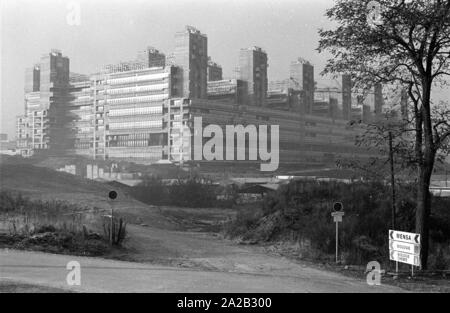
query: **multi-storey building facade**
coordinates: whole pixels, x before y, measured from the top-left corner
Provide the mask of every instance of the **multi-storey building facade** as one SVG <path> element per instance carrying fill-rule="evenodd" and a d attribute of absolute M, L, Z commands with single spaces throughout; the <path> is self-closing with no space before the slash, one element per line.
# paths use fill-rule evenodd
<path fill-rule="evenodd" d="M 223 79 L 222 74 L 222 67 L 218 64 L 214 62 L 209 58 L 208 59 L 208 65 L 207 72 L 208 82 L 211 81 L 218 81 Z"/>
<path fill-rule="evenodd" d="M 185 163 L 192 162 L 207 163 L 193 159 L 193 122 L 195 117 L 202 117 L 204 126 L 214 124 L 221 126 L 237 124 L 248 125 L 280 125 L 280 163 L 289 166 L 305 166 L 309 164 L 331 164 L 339 157 L 367 156 L 367 152 L 353 145 L 354 136 L 359 132 L 346 126 L 349 118 L 343 118 L 346 105 L 350 115 L 362 117 L 366 111 L 352 109 L 351 88 L 342 87 L 342 102 L 339 98 L 339 91 L 317 90 L 315 102 L 313 65 L 299 59 L 291 65 L 291 78 L 271 84 L 268 92 L 267 67 L 267 54 L 258 47 L 240 50 L 239 67 L 239 79 L 220 79 L 222 73 L 208 74 L 207 37 L 192 27 L 187 27 L 185 31 L 177 33 L 175 52 L 167 58 L 155 48 L 147 48 L 134 60 L 105 66 L 100 72 L 88 76 L 69 72 L 69 59 L 56 50 L 43 57 L 40 63 L 27 70 L 25 86 L 25 114 L 17 118 L 17 143 L 23 155 L 28 156 L 41 150 L 52 155 L 80 155 L 96 160 L 124 160 L 144 164 L 163 162 Z"/>
<path fill-rule="evenodd" d="M 91 83 L 93 115 L 92 141 L 93 145 L 91 154 L 94 159 L 125 159 L 142 163 L 152 163 L 165 159 L 169 159 L 169 149 L 170 125 L 175 117 L 171 105 L 172 99 L 181 94 L 181 76 L 178 68 L 172 66 L 168 67 L 154 67 L 123 72 L 101 73 L 91 76 Z"/>
<path fill-rule="evenodd" d="M 207 76 L 208 60 L 207 37 L 198 30 L 190 26 L 186 26 L 185 31 L 175 33 L 175 49 L 173 55 L 173 64 L 181 68 L 183 77 L 183 84 L 182 93 L 185 98 L 199 98 L 203 99 L 207 98 Z"/>
<path fill-rule="evenodd" d="M 145 67 L 164 67 L 166 64 L 166 58 L 165 54 L 153 47 L 147 47 L 145 50 L 138 52 L 137 61 L 140 63 L 145 64 Z"/>
<path fill-rule="evenodd" d="M 343 74 L 341 80 L 342 78 L 342 107 L 343 119 L 348 120 L 350 120 L 352 113 L 352 85 L 351 76 L 347 74 Z"/>
<path fill-rule="evenodd" d="M 238 104 L 240 105 L 245 104 L 247 97 L 247 82 L 237 79 L 227 79 L 229 80 L 224 80 L 208 81 L 208 99 L 213 100 L 229 101 L 234 104 Z"/>
<path fill-rule="evenodd" d="M 296 61 L 291 62 L 290 69 L 290 78 L 293 84 L 295 89 L 302 90 L 303 94 L 304 102 L 303 100 L 304 109 L 306 114 L 311 114 L 313 109 L 314 99 L 315 84 L 314 77 L 314 66 L 309 62 L 299 57 Z"/>
<path fill-rule="evenodd" d="M 162 67 L 130 68 L 123 65 L 127 62 L 122 62 L 120 66 L 109 66 L 102 72 L 87 77 L 82 75 L 71 75 L 67 89 L 65 123 L 65 154 L 76 154 L 99 160 L 124 160 L 144 164 L 168 161 L 180 164 L 194 162 L 206 165 L 205 161 L 193 160 L 193 122 L 195 117 L 202 117 L 204 125 L 215 124 L 223 127 L 234 124 L 251 125 L 280 125 L 280 156 L 281 168 L 293 168 L 314 165 L 332 164 L 339 157 L 365 156 L 365 152 L 353 146 L 354 130 L 348 128 L 345 121 L 305 114 L 291 107 L 298 107 L 300 103 L 288 104 L 283 102 L 295 98 L 301 100 L 298 92 L 296 98 L 289 94 L 282 101 L 268 98 L 274 104 L 272 108 L 247 105 L 244 100 L 247 93 L 246 82 L 239 80 L 231 80 L 213 81 L 208 83 L 208 99 L 191 99 L 182 97 L 182 70 L 175 66 Z M 272 84 L 272 92 L 291 92 L 295 90 L 287 84 Z M 39 94 L 32 92 L 27 94 L 27 100 L 30 104 L 40 100 Z M 33 132 L 36 128 L 29 128 L 18 124 L 18 131 Z M 239 161 L 239 165 L 251 166 L 252 162 Z M 275 103 L 283 103 L 284 109 L 277 107 Z M 35 122 L 41 116 L 32 114 Z M 288 89 L 276 90 L 284 86 Z M 221 162 L 230 165 L 229 161 Z"/>
<path fill-rule="evenodd" d="M 271 81 L 269 84 L 266 102 L 267 109 L 268 108 L 291 111 L 302 112 L 303 100 L 303 94 L 301 90 L 296 89 L 292 88 L 290 80 L 286 79 L 281 81 Z"/>
<path fill-rule="evenodd" d="M 34 151 L 47 150 L 51 153 L 56 154 L 60 154 L 67 148 L 69 143 L 66 140 L 67 130 L 65 126 L 67 122 L 66 112 L 64 106 L 68 98 L 69 76 L 69 59 L 63 56 L 61 52 L 53 49 L 50 53 L 42 56 L 39 64 L 26 71 L 25 94 L 25 114 L 17 118 L 17 144 L 21 154 L 27 156 L 32 155 Z"/>
<path fill-rule="evenodd" d="M 25 84 L 24 88 L 25 93 L 35 92 L 39 91 L 40 87 L 40 64 L 35 64 L 34 66 L 25 70 Z"/>
<path fill-rule="evenodd" d="M 268 62 L 267 53 L 259 47 L 252 47 L 247 49 L 241 49 L 239 53 L 239 79 L 245 81 L 248 87 L 248 96 L 247 103 L 250 105 L 261 106 L 265 106 L 268 86 L 268 78 L 267 74 Z"/>
<path fill-rule="evenodd" d="M 334 119 L 341 118 L 341 110 L 339 104 L 337 93 L 337 90 L 327 89 L 320 89 L 315 91 L 314 98 L 314 102 L 312 108 L 312 115 L 320 116 Z"/>
<path fill-rule="evenodd" d="M 92 135 L 93 131 L 93 124 L 94 112 L 92 103 L 91 84 L 88 76 L 71 73 L 70 78 L 69 98 L 67 104 L 67 113 L 68 121 L 66 125 L 68 132 L 67 140 L 70 145 L 67 150 L 67 154 L 71 155 L 74 154 L 76 155 L 91 156 L 93 144 L 93 139 Z"/>
<path fill-rule="evenodd" d="M 221 126 L 224 131 L 226 125 L 279 125 L 280 132 L 279 137 L 279 148 L 280 170 L 306 168 L 310 166 L 333 166 L 338 159 L 365 158 L 372 157 L 373 153 L 362 147 L 357 147 L 354 143 L 355 135 L 361 133 L 364 129 L 349 126 L 347 122 L 341 119 L 333 119 L 318 116 L 301 114 L 300 112 L 290 112 L 252 106 L 231 106 L 227 103 L 218 101 L 190 100 L 188 106 L 191 117 L 202 117 L 204 126 L 208 124 L 215 124 Z M 250 161 L 233 162 L 224 160 L 220 163 L 236 166 L 242 165 L 248 167 L 259 163 Z M 198 163 L 208 166 L 209 162 L 203 161 Z M 247 141 L 246 150 L 252 144 Z"/>
<path fill-rule="evenodd" d="M 383 97 L 382 86 L 380 83 L 376 83 L 374 87 L 374 112 L 373 112 L 377 118 L 381 116 L 383 107 Z"/>

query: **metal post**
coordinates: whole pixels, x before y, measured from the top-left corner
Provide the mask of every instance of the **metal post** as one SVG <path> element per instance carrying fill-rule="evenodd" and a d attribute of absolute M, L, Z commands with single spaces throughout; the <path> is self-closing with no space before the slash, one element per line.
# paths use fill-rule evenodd
<path fill-rule="evenodd" d="M 411 277 L 415 276 L 414 275 L 414 269 L 413 271 L 414 266 L 412 264 L 411 266 Z"/>
<path fill-rule="evenodd" d="M 336 222 L 336 263 L 338 263 L 338 222 Z"/>
<path fill-rule="evenodd" d="M 112 246 L 113 242 L 113 205 L 111 202 L 111 217 L 110 232 L 110 243 Z"/>
<path fill-rule="evenodd" d="M 184 127 L 183 122 L 183 115 L 184 117 L 183 110 L 183 100 L 181 100 L 180 110 L 181 114 L 180 129 L 181 134 L 180 139 L 180 166 L 182 169 L 183 165 L 184 152 L 183 145 Z"/>
<path fill-rule="evenodd" d="M 398 276 L 398 261 L 396 261 L 396 273 Z"/>

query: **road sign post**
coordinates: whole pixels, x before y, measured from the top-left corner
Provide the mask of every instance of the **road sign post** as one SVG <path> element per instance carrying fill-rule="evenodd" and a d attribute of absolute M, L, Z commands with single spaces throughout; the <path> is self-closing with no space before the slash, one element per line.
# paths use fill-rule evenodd
<path fill-rule="evenodd" d="M 338 242 L 339 242 L 338 238 L 339 240 L 338 235 L 338 223 L 340 223 L 336 221 L 336 231 L 335 238 L 336 242 L 335 246 L 336 258 L 336 263 L 338 263 Z"/>
<path fill-rule="evenodd" d="M 396 262 L 396 272 L 398 275 L 398 262 L 402 263 L 411 264 L 411 275 L 414 276 L 414 266 L 421 266 L 420 261 L 420 234 L 398 231 L 393 230 L 389 230 L 389 255 L 391 260 Z"/>
<path fill-rule="evenodd" d="M 336 263 L 338 263 L 339 258 L 338 249 L 339 251 L 338 245 L 339 247 L 339 223 L 342 222 L 342 218 L 344 215 L 342 202 L 337 202 L 333 204 L 333 208 L 334 212 L 330 213 L 336 225 L 336 231 L 335 235 L 336 245 L 335 249 L 336 255 Z"/>
<path fill-rule="evenodd" d="M 114 219 L 113 221 L 114 207 L 114 201 L 117 197 L 117 192 L 113 190 L 109 192 L 108 197 L 111 201 L 110 203 L 111 211 L 111 215 L 110 232 L 110 244 L 112 247 L 113 243 L 113 227 Z"/>

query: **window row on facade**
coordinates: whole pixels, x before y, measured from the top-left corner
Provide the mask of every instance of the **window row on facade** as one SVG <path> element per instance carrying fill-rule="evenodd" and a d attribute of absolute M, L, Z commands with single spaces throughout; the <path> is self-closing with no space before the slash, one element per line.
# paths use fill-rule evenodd
<path fill-rule="evenodd" d="M 145 128 L 162 128 L 162 121 L 160 120 L 153 120 L 151 121 L 146 121 L 126 122 L 110 123 L 109 125 L 109 129 L 124 129 Z"/>
<path fill-rule="evenodd" d="M 111 95 L 123 94 L 132 93 L 137 93 L 153 91 L 161 91 L 169 88 L 169 84 L 167 83 L 162 83 L 160 84 L 155 84 L 142 86 L 128 87 L 120 88 L 108 89 L 106 90 L 106 94 Z"/>
<path fill-rule="evenodd" d="M 161 114 L 163 110 L 161 106 L 157 106 L 159 107 L 145 107 L 137 108 L 117 109 L 113 109 L 109 111 L 109 116 L 120 116 L 135 115 L 156 114 Z"/>
<path fill-rule="evenodd" d="M 161 73 L 133 76 L 122 78 L 116 78 L 108 79 L 106 80 L 107 84 L 111 85 L 115 85 L 145 81 L 158 80 L 162 79 L 167 78 L 169 77 L 169 73 L 165 72 L 167 73 Z"/>
<path fill-rule="evenodd" d="M 170 97 L 169 96 L 168 94 L 157 94 L 153 95 L 146 96 L 132 97 L 128 97 L 111 99 L 107 99 L 106 102 L 109 104 L 125 104 L 138 103 L 152 101 L 159 101 L 166 100 Z M 105 104 L 105 100 L 98 100 L 98 104 L 103 105 L 101 104 Z"/>

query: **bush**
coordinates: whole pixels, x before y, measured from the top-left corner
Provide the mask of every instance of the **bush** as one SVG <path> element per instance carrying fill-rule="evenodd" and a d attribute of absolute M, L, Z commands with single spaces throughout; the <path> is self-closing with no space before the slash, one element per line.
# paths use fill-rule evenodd
<path fill-rule="evenodd" d="M 247 205 L 239 207 L 235 220 L 233 222 L 225 223 L 224 228 L 225 233 L 230 237 L 234 238 L 235 237 L 241 236 L 249 233 L 256 227 L 258 222 L 263 215 L 262 211 L 259 206 L 253 205 L 247 204 Z"/>
<path fill-rule="evenodd" d="M 169 196 L 167 187 L 163 184 L 162 180 L 157 177 L 150 176 L 145 176 L 143 180 L 140 184 L 136 186 L 131 188 L 131 194 L 136 198 L 145 203 L 156 205 L 161 205 L 165 204 L 168 200 Z"/>
<path fill-rule="evenodd" d="M 184 207 L 202 208 L 216 206 L 216 187 L 204 179 L 199 177 L 193 177 L 186 179 L 179 179 L 172 184 L 164 184 L 162 180 L 157 177 L 146 177 L 140 185 L 131 188 L 131 194 L 137 199 L 145 203 L 155 205 L 172 205 Z"/>
<path fill-rule="evenodd" d="M 98 255 L 106 251 L 102 246 L 109 244 L 109 232 L 103 236 L 99 234 L 102 230 L 102 211 L 97 208 L 86 208 L 61 201 L 51 201 L 31 200 L 20 194 L 7 191 L 0 191 L 0 223 L 0 229 L 9 230 L 9 235 L 3 235 L 0 241 L 5 247 L 12 246 L 16 248 L 34 248 L 45 247 L 50 252 L 61 252 L 66 251 L 70 252 L 94 254 Z M 126 224 L 121 217 L 115 217 L 113 228 L 114 244 L 121 245 L 126 235 Z M 97 251 L 95 247 L 102 248 Z"/>
<path fill-rule="evenodd" d="M 104 237 L 110 240 L 111 241 L 112 239 L 112 244 L 117 245 L 121 245 L 121 244 L 124 240 L 126 237 L 126 225 L 127 225 L 122 218 L 113 217 L 112 226 L 111 223 L 111 219 L 108 220 L 103 223 Z"/>
<path fill-rule="evenodd" d="M 179 180 L 173 185 L 169 186 L 170 203 L 173 205 L 185 207 L 195 207 L 199 208 L 208 207 L 214 206 L 216 198 L 214 187 L 210 183 L 205 183 L 202 179 L 198 178 L 191 178 L 187 180 Z"/>
<path fill-rule="evenodd" d="M 357 182 L 349 184 L 334 182 L 306 181 L 294 181 L 282 186 L 275 192 L 266 195 L 260 208 L 261 216 L 240 214 L 226 227 L 225 231 L 229 237 L 241 237 L 257 241 L 285 242 L 288 240 L 300 242 L 310 242 L 310 249 L 319 251 L 325 254 L 333 254 L 335 249 L 335 226 L 331 216 L 333 202 L 340 201 L 344 204 L 345 217 L 340 225 L 340 249 L 348 262 L 362 264 L 372 260 L 388 261 L 388 231 L 391 227 L 391 192 L 389 186 L 376 182 Z M 431 239 L 436 248 L 431 253 L 438 253 L 438 247 L 448 246 L 450 242 L 450 199 L 438 198 L 433 198 L 432 218 L 430 222 L 431 228 Z M 415 185 L 400 185 L 397 191 L 398 197 L 397 201 L 396 228 L 401 230 L 414 232 L 415 222 Z M 442 267 L 444 262 L 441 257 L 436 264 Z"/>

